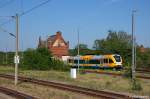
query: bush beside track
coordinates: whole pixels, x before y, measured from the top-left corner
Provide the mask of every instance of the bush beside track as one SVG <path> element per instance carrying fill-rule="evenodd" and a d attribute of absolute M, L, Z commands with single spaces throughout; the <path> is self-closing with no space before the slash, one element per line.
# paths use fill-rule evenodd
<path fill-rule="evenodd" d="M 36 50 L 32 49 L 28 49 L 28 50 L 24 52 L 24 57 L 21 62 L 20 65 L 22 69 L 27 70 L 54 70 L 65 71 L 69 70 L 69 66 L 60 60 L 53 58 L 51 54 L 48 49 L 44 48 L 37 48 Z"/>

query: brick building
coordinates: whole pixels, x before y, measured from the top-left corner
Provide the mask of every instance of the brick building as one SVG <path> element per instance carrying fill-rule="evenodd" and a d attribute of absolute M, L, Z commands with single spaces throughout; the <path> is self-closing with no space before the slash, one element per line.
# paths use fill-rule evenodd
<path fill-rule="evenodd" d="M 46 40 L 42 40 L 40 36 L 39 38 L 39 42 L 38 47 L 40 48 L 41 47 L 45 47 L 49 49 L 52 53 L 53 56 L 58 58 L 62 58 L 62 56 L 67 56 L 68 54 L 69 46 L 69 42 L 66 42 L 62 36 L 62 34 L 59 30 L 57 33 L 56 31 L 56 35 L 52 35 L 47 38 Z"/>

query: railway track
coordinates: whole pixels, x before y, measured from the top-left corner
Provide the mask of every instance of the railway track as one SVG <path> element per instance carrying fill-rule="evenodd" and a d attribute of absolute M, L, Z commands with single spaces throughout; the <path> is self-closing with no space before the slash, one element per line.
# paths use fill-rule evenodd
<path fill-rule="evenodd" d="M 52 87 L 59 89 L 70 91 L 78 93 L 87 95 L 95 97 L 99 97 L 103 99 L 133 99 L 131 96 L 123 94 L 115 93 L 114 92 L 102 91 L 92 89 L 80 87 L 79 86 L 75 86 L 66 84 L 59 83 L 50 81 L 46 81 L 30 78 L 24 77 L 20 77 L 20 75 L 18 79 L 21 81 L 29 82 L 32 83 L 36 84 L 41 85 Z M 0 74 L 0 77 L 11 79 L 14 79 L 14 76 L 10 75 L 8 75 Z"/>
<path fill-rule="evenodd" d="M 123 76 L 123 74 L 119 73 L 113 73 L 107 72 L 101 71 L 103 72 L 99 71 L 87 70 L 86 70 L 82 72 L 89 73 L 94 73 L 103 74 L 110 75 L 119 76 Z M 137 78 L 148 79 L 150 80 L 150 77 L 145 76 L 141 76 L 140 75 L 136 76 Z"/>
<path fill-rule="evenodd" d="M 8 95 L 16 98 L 17 99 L 38 99 L 36 98 L 31 96 L 17 91 L 3 87 L 0 87 L 0 92 Z"/>
<path fill-rule="evenodd" d="M 138 71 L 140 73 L 150 73 L 150 70 L 148 69 L 139 69 L 141 68 L 135 70 Z"/>
<path fill-rule="evenodd" d="M 137 68 L 136 71 L 140 73 L 150 73 L 150 68 L 145 69 L 139 68 Z M 128 70 L 128 68 L 123 68 L 126 70 Z"/>

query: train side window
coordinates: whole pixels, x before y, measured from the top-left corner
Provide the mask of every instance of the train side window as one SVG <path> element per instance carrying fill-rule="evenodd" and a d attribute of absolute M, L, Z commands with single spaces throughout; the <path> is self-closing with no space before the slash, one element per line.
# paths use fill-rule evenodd
<path fill-rule="evenodd" d="M 85 60 L 79 60 L 80 65 L 81 64 L 84 64 L 85 62 Z M 78 62 L 78 60 L 74 60 L 74 63 L 77 64 Z"/>
<path fill-rule="evenodd" d="M 89 60 L 89 64 L 100 64 L 100 61 L 98 60 Z"/>
<path fill-rule="evenodd" d="M 104 59 L 104 63 L 108 63 L 108 59 Z"/>
<path fill-rule="evenodd" d="M 89 60 L 85 60 L 85 63 L 88 64 L 89 64 Z"/>
<path fill-rule="evenodd" d="M 85 60 L 79 60 L 79 63 L 84 64 L 85 62 Z"/>
<path fill-rule="evenodd" d="M 106 63 L 108 63 L 108 59 L 106 59 Z"/>
<path fill-rule="evenodd" d="M 91 60 L 89 60 L 89 64 L 92 64 L 94 62 Z"/>
<path fill-rule="evenodd" d="M 70 63 L 72 63 L 72 60 L 70 59 L 67 61 Z"/>
<path fill-rule="evenodd" d="M 104 59 L 104 63 L 106 63 L 106 59 Z"/>
<path fill-rule="evenodd" d="M 109 63 L 113 63 L 113 60 L 111 59 L 109 59 Z"/>
<path fill-rule="evenodd" d="M 75 65 L 77 62 L 78 64 L 78 60 L 74 60 Z"/>

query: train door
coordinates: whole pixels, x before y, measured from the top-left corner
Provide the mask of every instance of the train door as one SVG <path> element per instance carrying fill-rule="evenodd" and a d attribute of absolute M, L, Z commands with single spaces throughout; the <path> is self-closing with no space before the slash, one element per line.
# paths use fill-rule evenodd
<path fill-rule="evenodd" d="M 104 63 L 103 61 L 104 66 L 103 64 L 104 68 L 110 67 L 109 66 L 108 58 L 104 58 Z"/>

